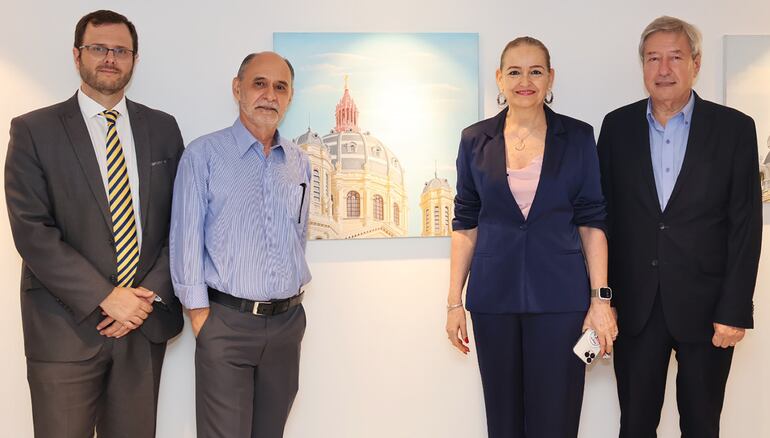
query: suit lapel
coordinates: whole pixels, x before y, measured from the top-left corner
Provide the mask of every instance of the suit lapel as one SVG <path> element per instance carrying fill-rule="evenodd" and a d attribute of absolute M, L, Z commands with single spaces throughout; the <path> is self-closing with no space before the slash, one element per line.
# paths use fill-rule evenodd
<path fill-rule="evenodd" d="M 528 218 L 532 218 L 538 215 L 541 208 L 539 200 L 543 196 L 543 193 L 550 193 L 550 187 L 557 178 L 563 156 L 566 150 L 567 142 L 564 136 L 565 130 L 561 121 L 549 107 L 545 107 L 547 127 L 541 172 L 539 180 L 530 210 Z"/>
<path fill-rule="evenodd" d="M 701 99 L 695 93 L 695 101 L 685 154 L 680 172 L 676 180 L 672 193 L 666 206 L 666 211 L 673 204 L 681 191 L 683 186 L 688 183 L 688 178 L 692 173 L 692 169 L 696 167 L 704 155 L 703 150 L 706 138 L 708 138 L 710 129 L 714 124 L 711 120 L 711 114 L 707 111 Z"/>
<path fill-rule="evenodd" d="M 516 218 L 520 222 L 524 222 L 525 220 L 516 200 L 511 192 L 507 176 L 505 143 L 504 134 L 505 119 L 507 112 L 507 107 L 495 117 L 489 120 L 489 124 L 486 134 L 491 139 L 484 144 L 481 152 L 484 157 L 484 168 L 488 169 L 490 182 L 490 187 L 494 192 L 493 197 L 501 201 L 508 214 Z"/>
<path fill-rule="evenodd" d="M 95 200 L 101 212 L 108 229 L 112 231 L 112 221 L 109 210 L 107 196 L 92 142 L 78 103 L 77 104 L 77 94 L 67 101 L 60 116 L 71 145 L 79 162 Z"/>
<path fill-rule="evenodd" d="M 651 156 L 649 124 L 646 114 L 647 108 L 647 99 L 638 102 L 637 113 L 634 117 L 633 132 L 629 132 L 628 138 L 631 143 L 631 151 L 630 164 L 637 163 L 640 170 L 640 177 L 645 186 L 644 190 L 645 194 L 644 198 L 648 204 L 648 208 L 661 212 L 656 186 Z"/>
<path fill-rule="evenodd" d="M 126 100 L 134 140 L 139 183 L 139 197 L 141 213 L 141 221 L 143 232 L 147 229 L 146 225 L 148 215 L 150 196 L 151 191 L 149 185 L 150 181 L 151 163 L 151 151 L 149 131 L 146 119 L 142 110 L 132 101 Z"/>

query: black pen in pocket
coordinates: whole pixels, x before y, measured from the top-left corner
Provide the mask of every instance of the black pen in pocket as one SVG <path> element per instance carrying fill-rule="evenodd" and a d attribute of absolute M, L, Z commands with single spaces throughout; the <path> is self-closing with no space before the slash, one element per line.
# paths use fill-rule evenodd
<path fill-rule="evenodd" d="M 302 182 L 300 185 L 302 188 L 301 202 L 300 205 L 298 217 L 298 224 L 301 223 L 302 214 L 302 210 L 304 202 L 304 198 L 306 190 L 306 183 Z"/>

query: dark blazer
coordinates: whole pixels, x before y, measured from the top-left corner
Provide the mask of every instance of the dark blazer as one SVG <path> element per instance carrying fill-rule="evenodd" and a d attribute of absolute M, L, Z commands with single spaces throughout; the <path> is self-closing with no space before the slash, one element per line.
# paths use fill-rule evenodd
<path fill-rule="evenodd" d="M 455 200 L 454 230 L 479 228 L 471 266 L 467 292 L 467 309 L 482 313 L 524 313 L 585 311 L 589 304 L 589 283 L 577 226 L 604 227 L 605 206 L 600 187 L 599 168 L 592 126 L 585 123 L 556 113 L 546 106 L 547 131 L 541 177 L 529 215 L 525 220 L 509 188 L 506 171 L 505 145 L 503 131 L 507 109 L 492 118 L 477 123 L 463 130 L 457 161 L 457 194 Z"/>
<path fill-rule="evenodd" d="M 12 119 L 5 171 L 5 190 L 11 228 L 16 247 L 22 258 L 21 303 L 26 355 L 29 359 L 48 361 L 75 361 L 88 359 L 97 353 L 105 340 L 94 327 L 102 320 L 99 304 L 112 291 L 117 268 L 107 197 L 89 134 L 77 101 L 76 95 L 66 101 Z M 127 100 L 138 166 L 142 230 L 142 247 L 134 286 L 143 286 L 157 293 L 166 305 L 156 304 L 154 310 L 139 330 L 151 341 L 159 344 L 178 334 L 182 327 L 181 307 L 173 292 L 169 273 L 168 238 L 172 190 L 178 160 L 183 150 L 183 140 L 173 116 Z"/>
<path fill-rule="evenodd" d="M 681 342 L 708 341 L 713 335 L 713 322 L 748 328 L 753 326 L 752 303 L 761 244 L 761 206 L 755 124 L 751 118 L 735 110 L 700 99 L 696 94 L 687 147 L 681 170 L 666 208 L 661 212 L 655 185 L 650 152 L 649 128 L 646 116 L 647 99 L 618 109 L 605 116 L 598 143 L 604 193 L 607 199 L 609 232 L 609 281 L 613 289 L 621 333 L 638 334 L 644 327 L 659 289 L 667 325 L 674 338 Z"/>

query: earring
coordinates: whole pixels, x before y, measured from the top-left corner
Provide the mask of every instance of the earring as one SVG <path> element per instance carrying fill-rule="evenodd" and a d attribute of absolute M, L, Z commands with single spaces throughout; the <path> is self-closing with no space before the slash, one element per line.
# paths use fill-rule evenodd
<path fill-rule="evenodd" d="M 549 104 L 549 105 L 553 102 L 554 98 L 553 92 L 550 89 L 547 94 L 545 100 L 544 98 L 544 103 Z"/>
<path fill-rule="evenodd" d="M 497 102 L 499 106 L 502 106 L 506 105 L 507 101 L 506 97 L 504 95 L 501 90 L 497 96 Z"/>

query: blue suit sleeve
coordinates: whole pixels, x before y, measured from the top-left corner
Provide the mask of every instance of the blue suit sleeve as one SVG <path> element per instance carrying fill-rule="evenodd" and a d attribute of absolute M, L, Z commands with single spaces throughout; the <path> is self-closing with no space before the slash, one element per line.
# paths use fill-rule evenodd
<path fill-rule="evenodd" d="M 597 149 L 593 134 L 593 130 L 589 129 L 585 139 L 581 139 L 582 155 L 582 180 L 577 195 L 573 204 L 574 212 L 574 223 L 578 226 L 586 226 L 600 229 L 607 233 L 607 228 L 606 221 L 607 217 L 605 200 L 602 193 L 600 178 L 600 172 Z"/>
<path fill-rule="evenodd" d="M 456 163 L 457 171 L 457 193 L 454 201 L 455 205 L 454 210 L 455 216 L 452 222 L 453 230 L 464 230 L 473 229 L 478 226 L 478 219 L 481 206 L 481 201 L 478 193 L 476 189 L 471 168 L 472 155 L 470 149 L 470 145 L 473 142 L 463 135 L 461 140 Z"/>

